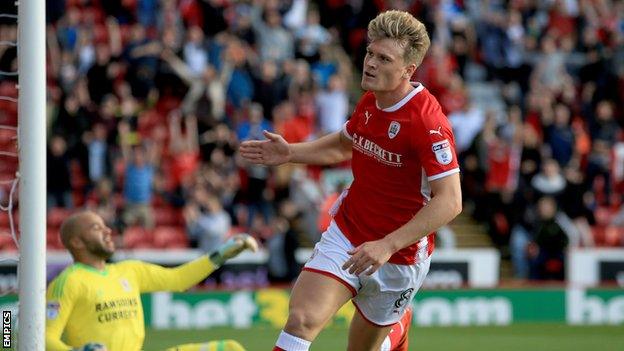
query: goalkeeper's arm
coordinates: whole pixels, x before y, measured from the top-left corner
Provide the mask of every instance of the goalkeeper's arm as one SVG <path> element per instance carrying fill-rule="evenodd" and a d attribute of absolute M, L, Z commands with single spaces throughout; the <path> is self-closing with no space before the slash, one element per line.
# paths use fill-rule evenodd
<path fill-rule="evenodd" d="M 209 257 L 212 262 L 217 268 L 221 266 L 227 260 L 236 256 L 246 249 L 250 249 L 250 250 L 255 252 L 258 248 L 258 244 L 254 238 L 247 234 L 239 234 L 235 235 L 224 243 L 215 251 L 210 254 Z"/>
<path fill-rule="evenodd" d="M 249 234 L 240 234 L 232 237 L 220 246 L 216 251 L 187 263 L 174 268 L 167 268 L 157 265 L 136 261 L 132 261 L 120 263 L 135 271 L 142 292 L 161 291 L 184 291 L 200 282 L 221 266 L 225 261 L 236 256 L 246 249 L 257 251 L 257 242 Z"/>

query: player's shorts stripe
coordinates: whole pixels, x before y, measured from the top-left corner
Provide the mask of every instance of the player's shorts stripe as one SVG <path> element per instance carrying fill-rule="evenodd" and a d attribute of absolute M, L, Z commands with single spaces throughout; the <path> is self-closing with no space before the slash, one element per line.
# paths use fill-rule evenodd
<path fill-rule="evenodd" d="M 333 273 L 313 268 L 305 267 L 302 270 L 324 275 L 337 281 L 344 285 L 351 292 L 353 297 L 357 296 L 357 292 L 354 287 L 336 275 L 333 274 Z"/>
<path fill-rule="evenodd" d="M 363 318 L 365 320 L 370 324 L 376 327 L 382 328 L 394 325 L 396 323 L 391 323 L 386 325 L 378 324 L 372 321 L 364 315 L 360 308 L 355 301 L 352 300 L 352 302 L 358 312 Z"/>

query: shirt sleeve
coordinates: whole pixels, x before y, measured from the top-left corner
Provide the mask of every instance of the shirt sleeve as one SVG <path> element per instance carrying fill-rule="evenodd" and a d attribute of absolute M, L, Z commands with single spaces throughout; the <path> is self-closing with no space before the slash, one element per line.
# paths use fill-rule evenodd
<path fill-rule="evenodd" d="M 46 296 L 46 350 L 51 351 L 63 351 L 72 350 L 72 347 L 64 343 L 61 339 L 64 331 L 74 307 L 75 299 L 79 296 L 78 291 L 81 287 L 68 283 L 67 275 L 60 275 L 49 285 Z"/>
<path fill-rule="evenodd" d="M 204 255 L 204 256 L 187 263 L 174 268 L 168 268 L 153 264 L 137 261 L 128 261 L 120 263 L 121 268 L 134 271 L 136 279 L 139 285 L 140 292 L 169 291 L 182 291 L 186 290 L 200 282 L 217 269 L 216 265 L 211 261 L 209 257 Z"/>
<path fill-rule="evenodd" d="M 440 106 L 436 104 L 436 106 L 431 108 L 422 118 L 422 124 L 415 129 L 415 147 L 427 176 L 429 181 L 439 179 L 459 172 L 459 167 L 457 159 L 454 136 L 449 122 L 447 118 L 441 110 Z"/>

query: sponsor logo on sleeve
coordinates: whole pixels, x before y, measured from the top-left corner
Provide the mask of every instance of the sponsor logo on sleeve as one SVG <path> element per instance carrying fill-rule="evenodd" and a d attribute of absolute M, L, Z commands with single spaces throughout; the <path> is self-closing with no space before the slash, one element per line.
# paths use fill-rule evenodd
<path fill-rule="evenodd" d="M 438 142 L 432 144 L 432 150 L 434 153 L 438 162 L 443 165 L 447 165 L 451 163 L 453 159 L 450 143 L 447 138 L 445 140 Z"/>
<path fill-rule="evenodd" d="M 47 319 L 53 320 L 57 318 L 59 314 L 60 307 L 60 303 L 56 301 L 51 301 L 53 302 L 48 302 L 46 308 L 46 315 Z"/>

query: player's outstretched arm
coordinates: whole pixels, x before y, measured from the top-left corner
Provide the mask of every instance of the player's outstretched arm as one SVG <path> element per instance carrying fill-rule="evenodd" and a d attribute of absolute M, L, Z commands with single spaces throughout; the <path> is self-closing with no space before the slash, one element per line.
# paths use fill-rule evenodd
<path fill-rule="evenodd" d="M 140 286 L 139 289 L 142 292 L 165 291 L 184 291 L 199 283 L 222 265 L 226 260 L 236 256 L 245 250 L 257 250 L 257 242 L 249 234 L 240 234 L 232 237 L 218 248 L 215 252 L 200 257 L 192 261 L 174 268 L 166 268 L 158 265 L 137 261 L 125 261 L 118 264 L 120 268 L 134 271 Z"/>
<path fill-rule="evenodd" d="M 256 164 L 271 165 L 278 165 L 290 162 L 318 165 L 328 165 L 338 163 L 347 160 L 351 158 L 351 143 L 341 132 L 337 132 L 330 134 L 309 142 L 288 144 L 281 135 L 264 131 L 266 140 L 256 140 L 244 141 L 241 145 L 239 150 L 242 157 L 248 161 Z"/>
<path fill-rule="evenodd" d="M 210 259 L 217 267 L 222 265 L 227 260 L 237 256 L 237 255 L 246 250 L 250 250 L 254 252 L 258 250 L 258 245 L 256 241 L 253 237 L 248 234 L 238 234 L 233 236 L 224 243 L 214 252 L 209 255 Z"/>
<path fill-rule="evenodd" d="M 254 164 L 271 165 L 278 165 L 290 162 L 292 157 L 290 146 L 282 136 L 278 134 L 271 133 L 265 130 L 263 133 L 267 140 L 250 140 L 242 142 L 239 148 L 240 154 L 244 159 Z"/>

